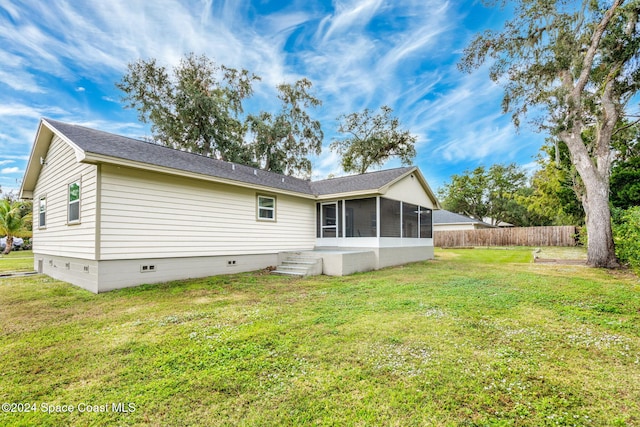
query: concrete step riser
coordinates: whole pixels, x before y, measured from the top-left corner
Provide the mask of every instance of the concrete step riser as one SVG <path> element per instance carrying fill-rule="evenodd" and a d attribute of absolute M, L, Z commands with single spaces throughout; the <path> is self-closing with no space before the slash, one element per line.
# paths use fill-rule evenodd
<path fill-rule="evenodd" d="M 318 258 L 299 256 L 293 255 L 284 260 L 273 272 L 275 274 L 294 275 L 298 276 L 317 275 L 322 274 L 322 259 Z"/>
<path fill-rule="evenodd" d="M 297 276 L 298 276 L 302 277 L 306 275 L 302 273 L 292 272 L 279 270 L 276 270 L 272 271 L 272 274 L 280 275 Z"/>

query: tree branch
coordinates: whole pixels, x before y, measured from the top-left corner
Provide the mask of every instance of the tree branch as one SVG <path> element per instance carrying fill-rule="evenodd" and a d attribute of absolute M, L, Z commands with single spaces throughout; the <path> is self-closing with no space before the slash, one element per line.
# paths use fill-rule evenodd
<path fill-rule="evenodd" d="M 639 118 L 630 123 L 615 130 L 612 135 L 616 135 L 619 132 L 634 126 L 639 123 L 640 123 L 640 118 Z M 629 117 L 638 117 L 636 116 L 626 116 Z"/>
<path fill-rule="evenodd" d="M 594 59 L 600 45 L 600 42 L 603 35 L 616 10 L 621 6 L 624 0 L 615 0 L 611 7 L 607 11 L 600 22 L 598 23 L 592 36 L 590 45 L 586 53 L 582 63 L 582 70 L 573 90 L 573 94 L 574 100 L 578 99 L 589 81 L 589 78 Z"/>

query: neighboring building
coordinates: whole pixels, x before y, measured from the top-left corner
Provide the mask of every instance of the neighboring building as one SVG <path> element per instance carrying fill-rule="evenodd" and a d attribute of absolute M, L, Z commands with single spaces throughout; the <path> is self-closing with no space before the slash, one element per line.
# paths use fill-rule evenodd
<path fill-rule="evenodd" d="M 40 123 L 22 184 L 20 197 L 34 200 L 33 241 L 34 267 L 37 271 L 82 287 L 96 293 L 146 283 L 261 269 L 278 264 L 286 253 L 316 250 L 315 257 L 324 259 L 323 273 L 338 275 L 433 258 L 432 213 L 440 205 L 417 167 L 406 167 L 313 182 L 171 149 L 158 145 L 43 118 Z"/>
<path fill-rule="evenodd" d="M 492 218 L 488 217 L 483 217 L 483 222 L 490 224 L 495 227 L 504 228 L 514 227 L 516 226 L 512 224 L 507 222 L 501 221 L 497 224 L 493 225 L 496 221 Z"/>
<path fill-rule="evenodd" d="M 479 220 L 445 210 L 434 210 L 433 215 L 433 231 L 445 231 L 468 230 L 491 228 L 496 228 L 492 225 Z"/>

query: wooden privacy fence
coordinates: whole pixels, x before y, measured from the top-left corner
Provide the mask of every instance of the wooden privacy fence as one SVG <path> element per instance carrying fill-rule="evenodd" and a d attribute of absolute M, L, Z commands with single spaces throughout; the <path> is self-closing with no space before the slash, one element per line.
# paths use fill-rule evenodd
<path fill-rule="evenodd" d="M 576 246 L 577 240 L 577 231 L 575 226 L 545 226 L 541 227 L 527 227 L 493 228 L 470 230 L 444 231 L 434 231 L 434 246 L 439 247 L 462 247 L 485 246 Z"/>

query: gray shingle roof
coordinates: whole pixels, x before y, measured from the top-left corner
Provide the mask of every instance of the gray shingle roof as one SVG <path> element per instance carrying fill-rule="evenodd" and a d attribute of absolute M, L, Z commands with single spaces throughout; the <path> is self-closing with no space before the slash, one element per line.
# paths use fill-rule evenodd
<path fill-rule="evenodd" d="M 487 224 L 482 221 L 459 214 L 442 209 L 443 210 L 433 210 L 433 224 L 441 224 L 464 223 L 477 223 L 484 224 L 490 226 L 490 224 Z"/>
<path fill-rule="evenodd" d="M 46 119 L 46 121 L 85 152 L 180 170 L 209 176 L 307 194 L 310 194 L 309 182 L 301 179 L 282 175 L 246 166 L 223 161 L 151 143 L 74 125 Z"/>
<path fill-rule="evenodd" d="M 388 184 L 414 168 L 405 167 L 317 181 L 313 182 L 211 158 L 139 140 L 45 118 L 44 121 L 86 153 L 121 159 L 219 178 L 311 195 L 322 195 L 361 191 L 376 190 Z"/>
<path fill-rule="evenodd" d="M 402 167 L 356 175 L 327 179 L 310 183 L 312 191 L 317 195 L 335 194 L 362 191 L 373 189 L 378 189 L 390 183 L 415 168 L 413 167 Z"/>

